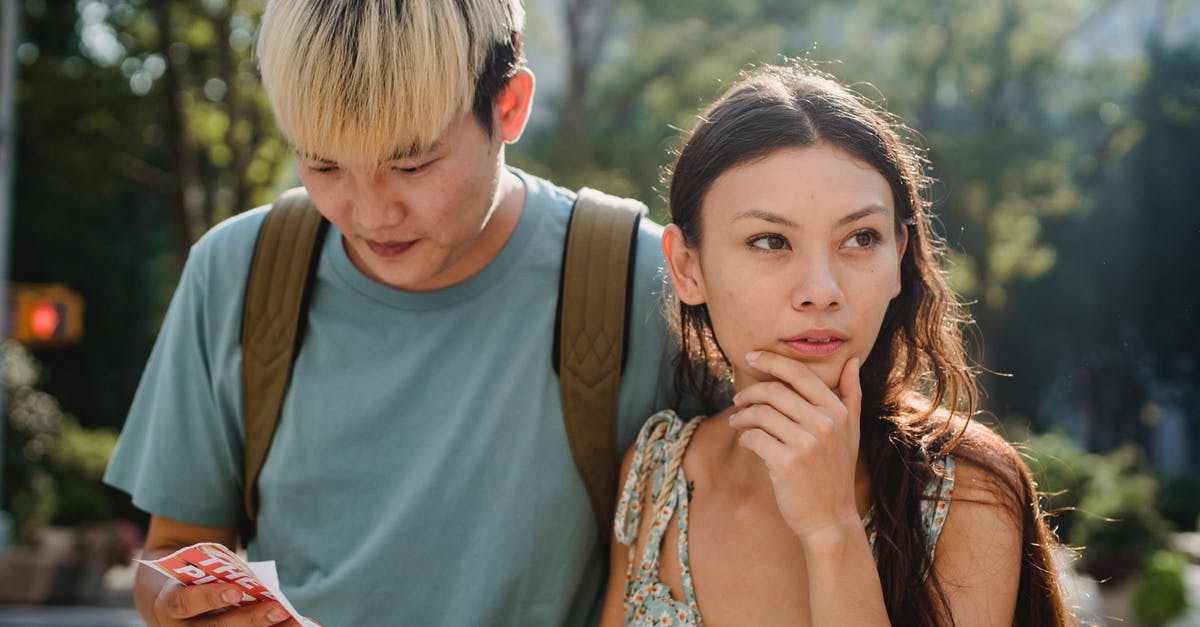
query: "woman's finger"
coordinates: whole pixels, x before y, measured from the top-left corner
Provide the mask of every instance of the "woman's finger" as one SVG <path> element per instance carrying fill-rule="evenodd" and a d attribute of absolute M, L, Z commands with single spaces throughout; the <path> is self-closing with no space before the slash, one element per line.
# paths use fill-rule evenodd
<path fill-rule="evenodd" d="M 787 447 L 771 435 L 760 429 L 754 428 L 739 432 L 737 441 L 738 445 L 755 453 L 769 468 L 774 466 L 775 461 L 786 453 Z"/>
<path fill-rule="evenodd" d="M 761 405 L 770 407 L 796 423 L 811 430 L 830 420 L 829 416 L 820 410 L 785 383 L 778 381 L 770 381 L 751 384 L 742 389 L 733 399 L 735 407 L 743 409 Z"/>
<path fill-rule="evenodd" d="M 786 383 L 813 405 L 823 408 L 832 409 L 843 405 L 837 395 L 803 362 L 768 351 L 755 351 L 747 354 L 746 359 L 750 366 L 774 377 Z"/>
<path fill-rule="evenodd" d="M 862 396 L 860 369 L 861 363 L 858 357 L 848 360 L 843 369 L 839 381 L 838 394 L 842 403 L 848 411 L 850 416 L 855 417 L 860 416 Z M 852 420 L 853 426 L 857 428 L 858 420 Z"/>
<path fill-rule="evenodd" d="M 767 405 L 758 404 L 740 410 L 729 417 L 729 425 L 740 432 L 754 429 L 760 430 L 785 445 L 796 441 L 808 431 L 803 425 L 799 424 L 790 417 Z"/>

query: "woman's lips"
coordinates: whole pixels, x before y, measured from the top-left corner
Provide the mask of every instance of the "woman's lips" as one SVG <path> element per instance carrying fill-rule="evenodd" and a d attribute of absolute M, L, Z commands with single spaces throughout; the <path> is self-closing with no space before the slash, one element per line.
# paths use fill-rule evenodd
<path fill-rule="evenodd" d="M 839 338 L 826 338 L 814 340 L 798 338 L 786 340 L 786 344 L 802 356 L 815 357 L 822 357 L 831 355 L 838 351 L 847 341 Z"/>
<path fill-rule="evenodd" d="M 366 240 L 366 244 L 373 253 L 379 257 L 390 258 L 398 257 L 406 252 L 414 246 L 418 240 L 399 242 L 378 242 L 370 240 Z"/>

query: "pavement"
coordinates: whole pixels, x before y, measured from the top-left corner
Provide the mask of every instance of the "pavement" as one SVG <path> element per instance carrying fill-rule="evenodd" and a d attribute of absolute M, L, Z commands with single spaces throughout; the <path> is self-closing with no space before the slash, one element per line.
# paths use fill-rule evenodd
<path fill-rule="evenodd" d="M 142 627 L 146 624 L 132 608 L 91 607 L 77 606 L 35 606 L 5 605 L 0 607 L 0 627 Z"/>

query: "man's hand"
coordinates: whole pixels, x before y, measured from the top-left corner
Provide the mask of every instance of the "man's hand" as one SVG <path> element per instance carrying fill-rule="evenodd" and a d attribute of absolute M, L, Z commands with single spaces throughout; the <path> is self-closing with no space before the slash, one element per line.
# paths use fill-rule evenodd
<path fill-rule="evenodd" d="M 140 614 L 148 624 L 163 627 L 179 626 L 218 627 L 297 625 L 280 604 L 273 601 L 266 601 L 243 607 L 232 607 L 243 598 L 241 589 L 237 584 L 215 583 L 187 586 L 145 565 L 137 569 L 134 591 L 135 603 Z M 235 528 L 206 527 L 152 515 L 142 559 L 151 560 L 168 555 L 181 548 L 201 542 L 216 542 L 231 548 L 236 546 L 237 536 Z"/>
<path fill-rule="evenodd" d="M 207 584 L 187 586 L 175 581 L 167 580 L 155 599 L 153 607 L 154 619 L 160 627 L 179 625 L 223 627 L 248 626 L 261 627 L 279 625 L 294 626 L 298 625 L 278 602 L 266 601 L 243 607 L 232 607 L 243 597 L 238 585 L 232 584 Z"/>

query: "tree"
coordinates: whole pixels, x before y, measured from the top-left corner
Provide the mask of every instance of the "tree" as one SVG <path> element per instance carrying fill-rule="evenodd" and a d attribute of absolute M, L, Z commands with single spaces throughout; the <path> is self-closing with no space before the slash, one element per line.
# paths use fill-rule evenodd
<path fill-rule="evenodd" d="M 261 0 L 210 0 L 202 3 L 90 0 L 67 4 L 27 0 L 22 5 L 22 40 L 18 55 L 18 130 L 12 276 L 16 281 L 68 283 L 82 292 L 87 304 L 85 339 L 79 346 L 38 354 L 50 373 L 46 388 L 86 424 L 120 425 L 188 249 L 215 221 L 272 199 L 289 155 L 275 128 L 249 53 Z"/>

